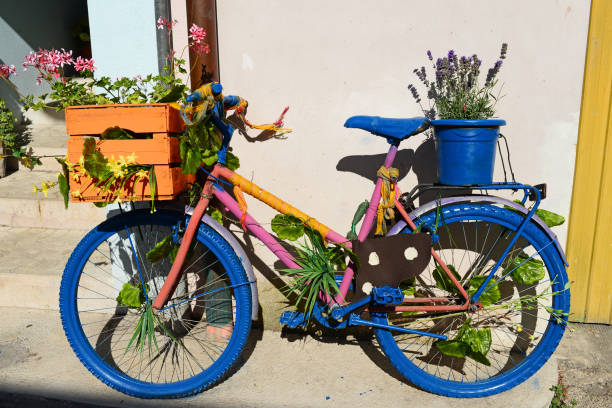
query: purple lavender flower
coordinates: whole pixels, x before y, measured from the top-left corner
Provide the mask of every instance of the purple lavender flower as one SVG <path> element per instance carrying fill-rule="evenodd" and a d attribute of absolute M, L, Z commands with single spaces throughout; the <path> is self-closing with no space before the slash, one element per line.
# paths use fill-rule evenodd
<path fill-rule="evenodd" d="M 452 49 L 448 51 L 448 60 L 451 61 L 454 59 L 455 55 L 454 49 L 453 51 Z"/>
<path fill-rule="evenodd" d="M 432 54 L 430 50 L 427 50 L 427 55 L 430 61 L 434 60 L 433 59 L 433 58 Z"/>

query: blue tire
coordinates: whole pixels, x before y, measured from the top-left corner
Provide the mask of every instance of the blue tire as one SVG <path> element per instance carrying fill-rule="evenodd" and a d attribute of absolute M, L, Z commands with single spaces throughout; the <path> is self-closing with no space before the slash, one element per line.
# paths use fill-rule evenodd
<path fill-rule="evenodd" d="M 387 323 L 445 335 L 451 340 L 460 338 L 459 331 L 468 320 L 468 327 L 484 332 L 488 331 L 491 343 L 486 355 L 487 365 L 459 352 L 452 356 L 441 352 L 443 345 L 433 338 L 379 329 L 375 330 L 379 345 L 396 369 L 407 379 L 422 389 L 438 394 L 453 397 L 481 397 L 496 394 L 514 387 L 529 378 L 547 361 L 559 343 L 566 327 L 570 301 L 567 276 L 564 263 L 552 239 L 535 222 L 530 222 L 513 248 L 495 274 L 496 280 L 500 278 L 498 295 L 493 291 L 484 291 L 492 296 L 483 308 L 475 312 L 457 312 L 438 315 L 410 312 L 373 313 L 372 319 L 378 323 Z M 448 265 L 453 265 L 465 289 L 470 289 L 473 276 L 485 275 L 500 257 L 523 217 L 509 210 L 491 205 L 469 203 L 445 206 L 437 215 L 435 210 L 414 221 L 417 226 L 422 223 L 424 230 L 435 231 L 441 239 L 433 247 Z M 455 304 L 463 303 L 462 298 L 442 282 L 435 269 L 434 259 L 413 285 L 414 297 L 443 296 L 456 299 Z M 514 275 L 526 258 L 541 277 L 537 282 Z"/>
<path fill-rule="evenodd" d="M 153 214 L 146 210 L 118 215 L 98 225 L 83 238 L 71 255 L 64 271 L 60 291 L 60 314 L 65 334 L 76 355 L 88 370 L 106 385 L 126 394 L 143 398 L 176 398 L 191 395 L 210 387 L 224 378 L 243 350 L 251 327 L 251 295 L 247 277 L 240 261 L 228 243 L 207 225 L 200 225 L 184 267 L 184 272 L 166 309 L 155 313 L 151 329 L 143 334 L 138 325 L 148 306 L 162 285 L 171 265 L 168 257 L 153 263 L 144 255 L 179 227 L 184 228 L 184 214 L 160 210 Z M 120 292 L 124 297 L 126 284 L 138 293 L 140 305 L 127 306 L 117 298 Z"/>

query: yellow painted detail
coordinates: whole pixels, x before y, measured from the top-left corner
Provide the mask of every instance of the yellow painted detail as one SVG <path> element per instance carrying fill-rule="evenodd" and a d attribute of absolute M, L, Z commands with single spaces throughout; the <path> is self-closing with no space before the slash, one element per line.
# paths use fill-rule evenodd
<path fill-rule="evenodd" d="M 612 323 L 612 111 L 612 24 L 608 21 L 612 13 L 612 2 L 608 0 L 592 0 L 579 130 L 573 191 L 568 231 L 567 258 L 570 265 L 568 271 L 572 284 L 571 320 L 605 323 Z"/>
<path fill-rule="evenodd" d="M 295 216 L 304 222 L 305 224 L 318 231 L 325 240 L 330 230 L 330 228 L 304 213 L 272 194 L 264 190 L 255 184 L 235 173 L 229 180 L 233 184 L 238 187 L 244 192 L 263 202 L 277 211 L 283 214 L 290 214 Z"/>
<path fill-rule="evenodd" d="M 393 208 L 395 204 L 395 180 L 397 180 L 399 173 L 398 169 L 381 166 L 377 173 L 378 177 L 382 178 L 381 195 L 381 199 L 377 211 L 376 235 L 386 235 L 387 229 L 385 219 L 391 220 L 395 218 L 395 214 Z"/>

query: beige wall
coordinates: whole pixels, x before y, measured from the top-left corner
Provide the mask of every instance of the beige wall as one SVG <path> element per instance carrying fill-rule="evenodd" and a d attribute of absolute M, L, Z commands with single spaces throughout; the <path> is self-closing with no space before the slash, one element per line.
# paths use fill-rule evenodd
<path fill-rule="evenodd" d="M 372 182 L 357 173 L 376 171 L 378 163 L 373 157 L 360 162 L 345 157 L 385 153 L 388 145 L 385 140 L 362 131 L 343 128 L 344 121 L 352 115 L 365 114 L 392 117 L 408 117 L 422 115 L 405 86 L 418 82 L 411 69 L 428 63 L 425 53 L 428 48 L 438 57 L 453 47 L 460 55 L 478 53 L 487 68 L 496 61 L 501 42 L 509 42 L 508 58 L 500 73 L 504 97 L 498 105 L 498 115 L 509 123 L 502 131 L 508 136 L 516 177 L 527 183 L 549 182 L 549 197 L 542 206 L 567 216 L 569 211 L 589 12 L 589 1 L 432 1 L 428 2 L 400 1 L 244 1 L 218 0 L 218 21 L 221 77 L 226 93 L 242 95 L 250 102 L 249 117 L 254 123 L 274 121 L 284 106 L 291 105 L 285 123 L 296 130 L 285 139 L 252 142 L 237 134 L 232 144 L 241 159 L 241 173 L 263 187 L 282 196 L 341 233 L 346 232 L 357 204 L 371 194 Z M 420 135 L 401 144 L 404 167 L 413 160 L 413 153 L 427 139 Z M 261 210 L 249 199 L 250 207 L 259 220 L 268 221 L 274 213 Z M 399 184 L 407 191 L 418 179 L 412 171 Z M 556 230 L 564 244 L 566 232 L 564 225 Z M 417 169 L 429 167 L 427 159 L 418 160 Z M 496 179 L 502 178 L 501 166 L 496 172 Z M 337 171 L 337 165 L 352 171 Z M 425 144 L 417 153 L 428 150 Z"/>

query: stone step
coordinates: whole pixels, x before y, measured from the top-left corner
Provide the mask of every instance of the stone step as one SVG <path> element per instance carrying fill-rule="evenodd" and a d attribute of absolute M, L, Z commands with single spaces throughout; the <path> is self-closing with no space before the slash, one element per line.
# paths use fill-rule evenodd
<path fill-rule="evenodd" d="M 98 208 L 90 203 L 69 203 L 68 209 L 64 209 L 64 201 L 57 187 L 50 190 L 46 198 L 42 193 L 33 194 L 33 185 L 40 187 L 43 181 L 57 181 L 57 171 L 29 171 L 23 169 L 0 180 L 0 225 L 18 227 L 51 228 L 69 230 L 88 230 L 106 218 L 106 209 Z"/>

